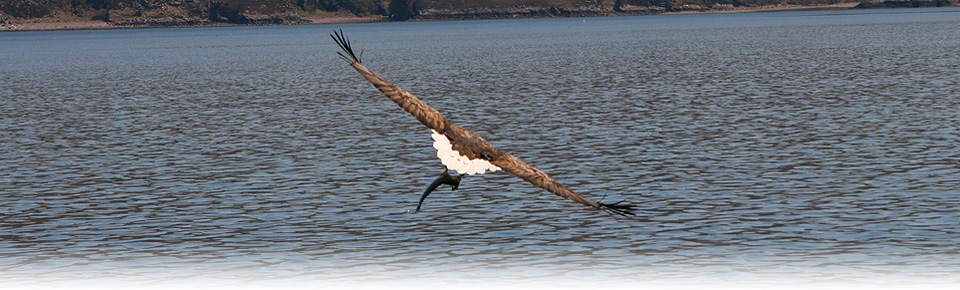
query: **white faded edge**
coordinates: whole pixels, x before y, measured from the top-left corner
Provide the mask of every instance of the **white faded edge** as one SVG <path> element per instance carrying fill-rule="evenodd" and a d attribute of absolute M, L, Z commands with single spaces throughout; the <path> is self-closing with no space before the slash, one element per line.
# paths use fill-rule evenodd
<path fill-rule="evenodd" d="M 488 171 L 498 171 L 502 169 L 483 159 L 470 159 L 459 152 L 453 149 L 449 139 L 435 130 L 430 130 L 433 132 L 432 137 L 434 140 L 433 146 L 437 149 L 437 155 L 448 169 L 456 171 L 459 174 L 482 174 Z"/>

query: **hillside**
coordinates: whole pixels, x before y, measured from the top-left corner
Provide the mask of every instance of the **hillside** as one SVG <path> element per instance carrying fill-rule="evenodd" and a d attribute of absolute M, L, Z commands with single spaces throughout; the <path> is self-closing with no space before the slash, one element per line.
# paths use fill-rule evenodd
<path fill-rule="evenodd" d="M 14 27 L 18 24 L 37 23 L 98 22 L 102 24 L 94 28 L 134 26 L 193 26 L 239 24 L 291 24 L 315 22 L 345 17 L 367 17 L 360 20 L 392 20 L 467 19 L 527 17 L 585 16 L 645 14 L 671 12 L 832 7 L 854 7 L 860 0 L 260 0 L 10 0 L 0 0 L 0 26 Z M 958 0 L 906 0 L 900 1 L 866 2 L 859 6 L 875 8 L 886 7 L 956 6 Z"/>

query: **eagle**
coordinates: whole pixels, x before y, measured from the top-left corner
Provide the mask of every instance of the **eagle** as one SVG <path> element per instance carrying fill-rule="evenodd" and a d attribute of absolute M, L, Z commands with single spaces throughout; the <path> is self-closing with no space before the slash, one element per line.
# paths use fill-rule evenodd
<path fill-rule="evenodd" d="M 456 190 L 464 176 L 480 174 L 487 172 L 503 171 L 526 181 L 553 194 L 592 208 L 623 216 L 636 215 L 631 211 L 633 206 L 624 202 L 604 203 L 591 200 L 571 190 L 558 182 L 546 173 L 528 164 L 516 156 L 499 150 L 481 136 L 455 124 L 433 108 L 411 93 L 392 84 L 374 73 L 361 62 L 361 55 L 356 54 L 348 37 L 344 35 L 342 30 L 338 31 L 334 30 L 330 36 L 337 43 L 341 50 L 336 53 L 342 58 L 366 80 L 384 95 L 409 113 L 430 130 L 438 156 L 445 168 L 442 174 L 432 182 L 421 196 L 416 211 L 419 212 L 424 199 L 435 189 L 441 185 L 449 185 Z M 452 170 L 459 174 L 454 176 L 448 172 Z"/>

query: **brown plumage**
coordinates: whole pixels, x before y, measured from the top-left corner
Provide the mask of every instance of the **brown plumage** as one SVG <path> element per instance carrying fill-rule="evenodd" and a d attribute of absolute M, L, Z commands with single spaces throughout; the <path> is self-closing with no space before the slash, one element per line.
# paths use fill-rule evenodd
<path fill-rule="evenodd" d="M 337 54 L 349 62 L 351 66 L 364 78 L 371 83 L 388 98 L 393 101 L 428 128 L 433 130 L 449 139 L 452 148 L 470 160 L 483 159 L 512 175 L 516 176 L 550 192 L 558 196 L 563 197 L 587 206 L 620 215 L 633 215 L 630 205 L 615 203 L 599 203 L 574 192 L 559 183 L 547 174 L 523 161 L 516 156 L 500 151 L 482 137 L 454 124 L 437 111 L 412 94 L 397 87 L 375 74 L 362 64 L 360 59 L 354 52 L 348 39 L 340 32 L 335 31 L 330 35 L 343 51 Z M 424 195 L 428 193 L 439 184 L 435 182 Z"/>

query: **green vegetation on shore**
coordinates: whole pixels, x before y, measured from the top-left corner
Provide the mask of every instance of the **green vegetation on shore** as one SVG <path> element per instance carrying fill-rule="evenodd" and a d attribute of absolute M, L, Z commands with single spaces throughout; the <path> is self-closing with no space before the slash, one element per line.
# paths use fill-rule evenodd
<path fill-rule="evenodd" d="M 422 19 L 465 19 L 523 17 L 580 16 L 643 14 L 670 12 L 728 10 L 747 10 L 753 8 L 791 6 L 816 6 L 860 2 L 865 0 L 0 0 L 0 24 L 8 24 L 30 22 L 70 22 L 101 21 L 119 26 L 186 26 L 223 24 L 285 24 L 304 23 L 311 19 L 339 17 L 379 17 L 395 20 Z M 958 0 L 888 0 L 879 2 L 864 2 L 860 6 L 874 8 L 885 7 L 956 6 Z"/>

